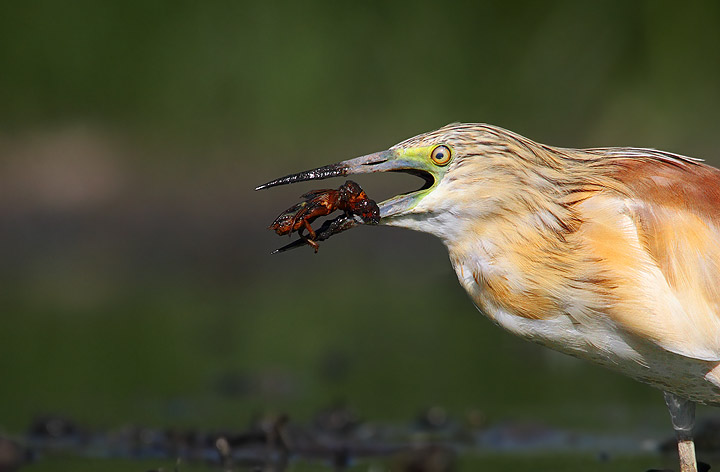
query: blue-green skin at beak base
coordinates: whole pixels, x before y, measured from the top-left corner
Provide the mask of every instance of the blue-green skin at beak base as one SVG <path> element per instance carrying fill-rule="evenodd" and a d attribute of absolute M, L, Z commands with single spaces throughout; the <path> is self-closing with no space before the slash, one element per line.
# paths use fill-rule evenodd
<path fill-rule="evenodd" d="M 280 185 L 304 181 L 317 180 L 340 176 L 381 172 L 406 172 L 419 174 L 428 181 L 429 185 L 420 190 L 406 194 L 396 196 L 384 201 L 379 204 L 381 224 L 393 217 L 407 213 L 411 210 L 439 184 L 448 166 L 438 166 L 432 163 L 429 156 L 435 146 L 391 149 L 307 171 L 294 174 L 266 183 L 256 188 L 258 190 Z"/>

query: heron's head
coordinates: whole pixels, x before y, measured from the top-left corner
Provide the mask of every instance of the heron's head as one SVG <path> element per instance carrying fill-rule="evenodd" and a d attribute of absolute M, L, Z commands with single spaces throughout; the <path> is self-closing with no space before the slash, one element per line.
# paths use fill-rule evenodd
<path fill-rule="evenodd" d="M 394 196 L 380 203 L 381 224 L 405 227 L 434 234 L 447 241 L 463 231 L 466 221 L 474 222 L 511 208 L 519 201 L 528 198 L 527 184 L 535 185 L 540 183 L 529 169 L 538 164 L 522 157 L 529 150 L 523 146 L 531 141 L 499 128 L 482 124 L 462 124 L 456 123 L 406 140 L 386 150 L 277 179 L 257 187 L 261 189 L 296 182 L 359 174 L 382 172 L 404 172 L 420 177 L 423 183 L 419 189 Z"/>

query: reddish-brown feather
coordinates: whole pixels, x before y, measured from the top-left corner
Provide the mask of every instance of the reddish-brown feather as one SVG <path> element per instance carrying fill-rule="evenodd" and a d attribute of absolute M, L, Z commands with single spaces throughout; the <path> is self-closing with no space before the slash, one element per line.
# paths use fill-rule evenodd
<path fill-rule="evenodd" d="M 634 193 L 633 197 L 641 200 L 649 205 L 689 211 L 697 215 L 702 219 L 716 223 L 720 221 L 720 170 L 698 162 L 668 162 L 660 160 L 627 159 L 617 161 L 616 170 L 613 177 L 622 182 Z"/>
<path fill-rule="evenodd" d="M 674 165 L 659 161 L 645 161 L 630 160 L 622 162 L 615 176 L 624 183 L 632 194 L 634 215 L 643 244 L 655 260 L 671 286 L 678 289 L 684 284 L 693 283 L 699 294 L 720 305 L 720 278 L 715 274 L 707 274 L 708 267 L 720 270 L 720 170 L 698 163 Z"/>

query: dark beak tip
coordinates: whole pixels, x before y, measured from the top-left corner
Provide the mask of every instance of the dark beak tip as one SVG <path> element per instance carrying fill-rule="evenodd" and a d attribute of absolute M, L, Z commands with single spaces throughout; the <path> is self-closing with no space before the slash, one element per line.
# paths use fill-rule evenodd
<path fill-rule="evenodd" d="M 255 190 L 261 190 L 277 186 L 306 181 L 315 180 L 321 180 L 329 178 L 347 175 L 348 171 L 346 164 L 342 163 L 338 163 L 290 175 L 276 179 L 256 187 Z"/>

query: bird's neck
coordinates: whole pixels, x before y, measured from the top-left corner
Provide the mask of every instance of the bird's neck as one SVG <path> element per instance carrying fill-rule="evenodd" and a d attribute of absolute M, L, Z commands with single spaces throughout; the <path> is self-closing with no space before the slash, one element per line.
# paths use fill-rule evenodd
<path fill-rule="evenodd" d="M 585 251 L 580 250 L 569 222 L 558 223 L 557 219 L 546 214 L 547 208 L 535 211 L 478 220 L 465 229 L 461 238 L 447 243 L 451 261 L 461 283 L 480 310 L 493 319 L 498 312 L 504 312 L 524 318 L 547 319 L 567 310 L 563 305 L 581 295 L 560 292 L 564 290 L 581 290 L 577 283 L 568 283 L 569 280 L 592 280 L 592 275 L 583 273 L 589 266 L 582 258 Z"/>

